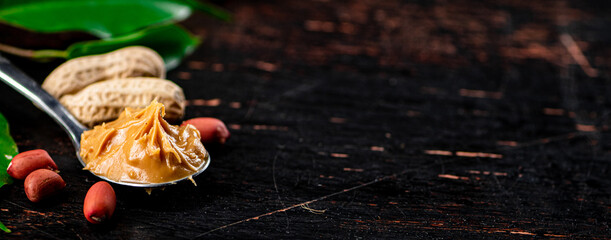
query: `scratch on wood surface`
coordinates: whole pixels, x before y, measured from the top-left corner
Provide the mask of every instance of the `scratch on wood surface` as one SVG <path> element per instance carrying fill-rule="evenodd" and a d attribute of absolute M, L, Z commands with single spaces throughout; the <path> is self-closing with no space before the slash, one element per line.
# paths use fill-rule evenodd
<path fill-rule="evenodd" d="M 460 89 L 459 91 L 459 95 L 467 97 L 480 98 L 482 98 L 501 99 L 503 95 L 502 92 L 494 91 L 475 90 L 471 89 Z"/>
<path fill-rule="evenodd" d="M 258 69 L 269 72 L 273 72 L 277 70 L 278 68 L 279 67 L 275 64 L 267 62 L 262 61 L 258 61 L 255 63 L 255 67 Z"/>
<path fill-rule="evenodd" d="M 438 177 L 443 178 L 452 179 L 456 180 L 461 178 L 459 177 L 454 175 L 444 174 L 439 174 Z"/>
<path fill-rule="evenodd" d="M 319 210 L 311 208 L 306 204 L 304 205 L 302 205 L 301 208 L 302 208 L 309 211 L 310 212 L 316 214 L 324 214 L 327 210 L 328 209 L 320 210 Z"/>
<path fill-rule="evenodd" d="M 494 172 L 486 171 L 472 170 L 468 170 L 468 173 L 472 174 L 476 174 L 491 175 L 491 174 L 495 176 L 508 176 L 508 173 L 504 172 Z"/>
<path fill-rule="evenodd" d="M 189 106 L 204 106 L 215 107 L 220 105 L 221 101 L 220 99 L 216 98 L 215 99 L 211 99 L 207 100 L 203 99 L 191 99 L 186 101 L 186 105 Z"/>
<path fill-rule="evenodd" d="M 536 139 L 529 141 L 521 142 L 517 142 L 515 146 L 509 146 L 504 149 L 515 149 L 534 146 L 547 144 L 553 142 L 572 139 L 578 136 L 585 136 L 589 133 L 587 132 L 581 132 L 577 131 L 579 132 L 573 132 L 565 134 L 555 136 Z"/>
<path fill-rule="evenodd" d="M 35 214 L 43 216 L 54 215 L 50 213 L 49 214 L 37 211 L 30 210 L 26 209 L 24 209 L 24 212 L 27 214 Z"/>
<path fill-rule="evenodd" d="M 25 207 L 20 205 L 9 200 L 4 199 L 4 201 L 8 203 L 23 209 L 28 209 Z"/>
<path fill-rule="evenodd" d="M 497 145 L 508 146 L 509 146 L 513 147 L 518 146 L 518 142 L 514 141 L 497 141 Z"/>
<path fill-rule="evenodd" d="M 129 221 L 131 221 L 145 224 L 156 228 L 170 230 L 177 230 L 172 226 L 168 226 L 167 224 L 161 223 L 156 222 L 158 221 L 152 221 L 154 222 L 141 218 L 143 217 L 133 216 L 125 216 L 129 218 Z"/>
<path fill-rule="evenodd" d="M 451 151 L 441 150 L 424 150 L 425 154 L 432 155 L 450 156 L 454 155 L 453 154 Z"/>
<path fill-rule="evenodd" d="M 425 221 L 403 220 L 391 220 L 387 219 L 371 220 L 354 219 L 352 222 L 358 223 L 360 225 L 354 226 L 351 224 L 340 224 L 340 228 L 346 228 L 381 231 L 388 231 L 392 228 L 399 228 L 403 229 L 409 226 L 415 227 L 419 229 L 453 231 L 465 231 L 475 233 L 496 234 L 515 235 L 534 236 L 539 235 L 523 229 L 517 228 L 498 227 L 486 225 L 484 226 L 476 226 L 471 224 L 462 226 L 460 225 L 456 226 L 454 222 L 449 223 L 444 221 Z M 546 237 L 565 238 L 571 235 L 548 233 L 541 234 Z M 383 228 L 379 228 L 379 226 L 383 226 Z"/>
<path fill-rule="evenodd" d="M 272 164 L 272 174 L 274 186 L 278 200 L 283 208 L 286 208 L 286 206 L 284 202 L 282 200 L 278 187 L 276 179 L 276 162 L 278 157 L 280 153 L 280 151 L 278 151 L 274 157 Z M 286 225 L 287 231 L 288 233 L 289 225 L 289 220 L 288 215 L 286 219 Z"/>
<path fill-rule="evenodd" d="M 349 188 L 333 193 L 314 199 L 287 207 L 279 209 L 256 216 L 241 220 L 225 225 L 212 229 L 197 236 L 193 238 L 195 239 L 200 238 L 204 236 L 213 232 L 246 222 L 259 219 L 262 217 L 269 216 L 278 213 L 287 211 L 298 207 L 307 206 L 312 203 L 316 202 L 348 192 L 356 190 L 361 188 L 366 187 L 384 180 L 394 179 L 398 176 L 407 173 L 407 169 L 399 173 L 377 178 L 371 181 Z"/>
<path fill-rule="evenodd" d="M 230 102 L 229 105 L 231 108 L 237 109 L 241 108 L 241 103 L 239 102 Z"/>
<path fill-rule="evenodd" d="M 469 180 L 469 178 L 467 177 L 459 176 L 448 174 L 438 174 L 438 175 L 439 178 L 443 178 L 455 180 Z"/>
<path fill-rule="evenodd" d="M 571 35 L 565 33 L 560 35 L 560 41 L 565 47 L 568 51 L 571 56 L 575 61 L 589 77 L 598 77 L 598 70 L 593 68 L 590 64 L 588 60 L 583 53 L 583 52 L 576 42 L 574 40 Z"/>
<path fill-rule="evenodd" d="M 544 107 L 543 112 L 545 115 L 556 116 L 563 116 L 565 114 L 565 110 L 564 109 L 554 108 L 545 108 Z"/>
<path fill-rule="evenodd" d="M 444 207 L 463 207 L 464 205 L 465 204 L 454 203 L 456 202 L 452 202 L 450 203 L 442 204 L 439 206 Z"/>
<path fill-rule="evenodd" d="M 384 151 L 384 147 L 378 146 L 371 146 L 370 149 L 371 151 L 375 151 L 382 152 Z"/>
<path fill-rule="evenodd" d="M 596 126 L 592 125 L 580 124 L 576 124 L 576 128 L 578 131 L 587 132 L 595 132 L 597 131 Z"/>
<path fill-rule="evenodd" d="M 550 237 L 565 238 L 569 237 L 569 235 L 553 234 L 542 234 L 545 236 Z"/>
<path fill-rule="evenodd" d="M 475 152 L 457 151 L 454 153 L 450 151 L 444 150 L 424 150 L 425 154 L 430 155 L 451 156 L 456 155 L 454 156 L 465 157 L 479 157 L 490 158 L 494 158 L 498 159 L 503 158 L 502 154 L 491 153 L 479 152 Z"/>
<path fill-rule="evenodd" d="M 32 224 L 30 227 L 50 237 L 54 239 L 61 239 L 57 237 L 56 237 L 53 235 L 34 226 Z"/>
<path fill-rule="evenodd" d="M 499 53 L 501 56 L 506 57 L 510 59 L 543 59 L 548 61 L 553 64 L 560 66 L 564 66 L 563 65 L 562 61 L 558 58 L 558 54 L 554 51 L 548 47 L 538 43 L 532 43 L 524 47 L 501 47 Z"/>
<path fill-rule="evenodd" d="M 83 238 L 72 228 L 70 228 L 73 233 L 79 238 L 77 239 L 83 240 Z"/>
<path fill-rule="evenodd" d="M 469 152 L 457 151 L 456 154 L 456 156 L 465 157 L 482 157 L 491 158 L 495 158 L 499 159 L 504 157 L 502 156 L 504 155 L 491 153 L 477 152 Z"/>
<path fill-rule="evenodd" d="M 357 169 L 351 168 L 343 168 L 343 171 L 354 172 L 362 172 L 365 170 L 363 169 L 355 168 Z"/>
<path fill-rule="evenodd" d="M 530 232 L 522 231 L 512 231 L 509 233 L 513 234 L 526 235 L 535 236 L 536 234 Z"/>
<path fill-rule="evenodd" d="M 330 156 L 337 158 L 348 158 L 349 156 L 348 154 L 342 153 L 331 153 Z"/>

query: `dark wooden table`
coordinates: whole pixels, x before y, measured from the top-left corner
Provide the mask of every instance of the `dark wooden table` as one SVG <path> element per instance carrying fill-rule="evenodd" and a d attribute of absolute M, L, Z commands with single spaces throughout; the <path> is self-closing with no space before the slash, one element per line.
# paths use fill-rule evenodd
<path fill-rule="evenodd" d="M 213 160 L 210 168 L 196 179 L 198 187 L 186 182 L 147 195 L 144 191 L 115 185 L 119 205 L 112 223 L 100 226 L 89 224 L 82 214 L 83 199 L 88 188 L 98 179 L 80 168 L 67 135 L 51 119 L 10 88 L 0 87 L 0 111 L 8 118 L 13 135 L 21 151 L 39 148 L 47 149 L 58 164 L 68 187 L 57 198 L 39 205 L 28 202 L 21 182 L 0 188 L 0 220 L 14 232 L 0 237 L 10 239 L 158 239 L 229 238 L 286 239 L 319 238 L 323 239 L 484 238 L 611 238 L 611 131 L 611 77 L 611 16 L 611 3 L 556 1 L 449 1 L 443 4 L 432 1 L 228 1 L 220 3 L 235 14 L 234 23 L 221 23 L 198 13 L 183 23 L 191 31 L 207 37 L 202 46 L 167 77 L 183 87 L 189 102 L 185 117 L 214 116 L 227 122 L 233 137 L 223 146 L 207 146 Z M 2 26 L 0 41 L 25 47 L 64 47 L 76 39 L 88 39 L 78 34 L 40 35 Z M 42 63 L 11 57 L 12 62 L 40 82 L 60 62 Z"/>

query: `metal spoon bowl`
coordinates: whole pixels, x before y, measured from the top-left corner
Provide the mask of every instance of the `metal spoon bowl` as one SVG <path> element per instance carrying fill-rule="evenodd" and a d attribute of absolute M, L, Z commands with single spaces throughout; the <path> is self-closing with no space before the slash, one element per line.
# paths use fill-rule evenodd
<path fill-rule="evenodd" d="M 83 167 L 86 166 L 79 154 L 81 137 L 81 134 L 88 129 L 80 123 L 71 115 L 69 111 L 60 104 L 58 100 L 41 88 L 39 84 L 15 67 L 6 59 L 0 55 L 0 79 L 30 100 L 58 123 L 68 134 L 75 148 L 77 158 Z M 129 182 L 115 181 L 102 176 L 97 175 L 93 173 L 92 174 L 106 181 L 116 184 L 134 187 L 153 188 L 166 186 L 175 184 L 180 181 L 187 179 L 191 179 L 207 169 L 211 160 L 209 154 L 206 163 L 196 172 L 189 176 L 179 179 L 167 182 L 159 183 L 147 183 Z"/>

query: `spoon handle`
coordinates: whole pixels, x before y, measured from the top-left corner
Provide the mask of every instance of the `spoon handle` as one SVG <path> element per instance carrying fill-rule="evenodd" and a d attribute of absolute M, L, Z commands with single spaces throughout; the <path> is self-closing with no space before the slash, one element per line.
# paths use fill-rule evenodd
<path fill-rule="evenodd" d="M 40 85 L 21 71 L 15 67 L 5 58 L 0 55 L 0 79 L 8 85 L 33 102 L 34 104 L 45 112 L 64 128 L 64 129 L 69 135 L 77 151 L 80 149 L 80 145 L 81 133 L 87 129 L 74 118 L 67 109 L 62 106 L 57 99 L 56 99 L 40 87 Z"/>

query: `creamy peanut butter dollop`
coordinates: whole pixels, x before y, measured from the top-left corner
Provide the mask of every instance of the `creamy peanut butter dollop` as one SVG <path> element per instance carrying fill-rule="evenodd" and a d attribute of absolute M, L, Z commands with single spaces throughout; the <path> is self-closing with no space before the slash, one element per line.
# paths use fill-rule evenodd
<path fill-rule="evenodd" d="M 86 164 L 84 169 L 89 170 L 97 175 L 104 176 L 114 181 L 144 183 L 162 183 L 184 178 L 196 172 L 209 161 L 208 153 L 200 141 L 200 133 L 196 128 L 188 124 L 184 126 L 173 126 L 164 120 L 165 109 L 163 104 L 153 101 L 149 106 L 142 110 L 125 109 L 117 120 L 96 126 L 91 130 L 82 133 L 80 155 Z"/>

